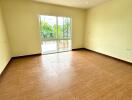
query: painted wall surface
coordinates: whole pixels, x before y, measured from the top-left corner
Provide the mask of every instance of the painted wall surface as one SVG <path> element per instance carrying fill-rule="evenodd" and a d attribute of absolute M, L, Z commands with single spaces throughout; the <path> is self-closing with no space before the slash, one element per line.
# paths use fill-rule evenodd
<path fill-rule="evenodd" d="M 8 33 L 11 46 L 11 51 L 13 56 L 29 55 L 32 54 L 40 53 L 41 51 L 40 43 L 41 43 L 40 39 L 39 30 L 39 23 L 38 16 L 41 15 L 48 15 L 63 16 L 67 16 L 72 17 L 72 22 L 73 28 L 72 26 L 73 44 L 73 48 L 82 48 L 83 46 L 83 35 L 85 31 L 84 32 L 85 18 L 85 10 L 74 8 L 72 8 L 60 6 L 51 5 L 42 3 L 33 2 L 30 0 L 2 0 L 3 14 L 4 14 L 5 22 L 7 26 Z"/>
<path fill-rule="evenodd" d="M 92 8 L 87 11 L 87 21 L 86 25 L 85 42 L 85 47 L 92 50 L 108 55 L 124 60 L 130 62 L 132 62 L 132 0 L 110 0 L 109 2 L 105 3 L 102 5 Z"/>
<path fill-rule="evenodd" d="M 1 9 L 1 4 L 0 7 L 0 75 L 8 63 L 11 58 L 10 53 L 8 41 L 7 37 L 7 33 L 6 32 L 4 23 Z"/>

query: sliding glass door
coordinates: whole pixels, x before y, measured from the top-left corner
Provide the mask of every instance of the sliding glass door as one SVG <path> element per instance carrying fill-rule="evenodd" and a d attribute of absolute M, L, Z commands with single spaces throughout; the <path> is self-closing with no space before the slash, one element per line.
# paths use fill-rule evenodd
<path fill-rule="evenodd" d="M 71 45 L 72 47 L 71 41 L 72 43 L 71 27 L 72 26 L 71 23 L 71 18 L 69 17 L 65 17 L 49 16 L 45 16 L 41 15 L 40 18 L 40 31 L 42 43 L 41 46 L 42 50 L 42 54 L 45 54 L 58 52 L 67 51 L 71 50 Z"/>
<path fill-rule="evenodd" d="M 58 44 L 59 46 L 58 47 L 59 51 L 64 51 L 71 50 L 71 19 L 67 17 L 58 17 Z"/>

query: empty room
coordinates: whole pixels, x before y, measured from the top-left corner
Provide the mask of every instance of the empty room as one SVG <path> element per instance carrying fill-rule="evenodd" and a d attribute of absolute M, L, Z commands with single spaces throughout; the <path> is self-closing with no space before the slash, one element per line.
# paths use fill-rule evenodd
<path fill-rule="evenodd" d="M 132 0 L 0 0 L 0 100 L 132 100 Z"/>

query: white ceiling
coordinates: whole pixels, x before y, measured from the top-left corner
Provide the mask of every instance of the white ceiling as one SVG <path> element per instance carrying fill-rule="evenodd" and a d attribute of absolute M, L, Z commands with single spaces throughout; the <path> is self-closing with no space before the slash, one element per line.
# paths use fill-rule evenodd
<path fill-rule="evenodd" d="M 46 3 L 59 5 L 73 7 L 79 8 L 83 8 L 86 9 L 97 5 L 105 2 L 109 0 L 32 0 L 35 1 Z"/>

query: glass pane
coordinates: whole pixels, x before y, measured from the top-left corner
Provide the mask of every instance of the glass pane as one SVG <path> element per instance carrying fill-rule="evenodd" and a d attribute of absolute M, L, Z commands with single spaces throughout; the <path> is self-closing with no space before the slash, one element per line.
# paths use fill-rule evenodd
<path fill-rule="evenodd" d="M 55 16 L 41 16 L 40 29 L 41 33 L 42 43 L 41 48 L 42 46 L 42 53 L 46 54 L 44 53 L 50 53 L 57 52 L 57 21 Z"/>
<path fill-rule="evenodd" d="M 71 26 L 72 28 L 71 24 L 72 26 L 71 22 L 71 18 L 68 18 L 67 16 L 67 34 L 68 46 L 68 50 L 71 50 L 72 49 L 72 45 L 71 36 L 72 38 L 71 31 Z"/>
<path fill-rule="evenodd" d="M 59 48 L 59 51 L 64 51 L 71 50 L 71 40 L 70 42 L 71 38 L 71 25 L 70 18 L 68 17 L 58 17 L 58 30 L 59 42 L 58 40 L 59 46 L 58 44 Z"/>
<path fill-rule="evenodd" d="M 61 39 L 59 40 L 63 39 L 63 17 L 58 17 L 58 39 Z"/>

